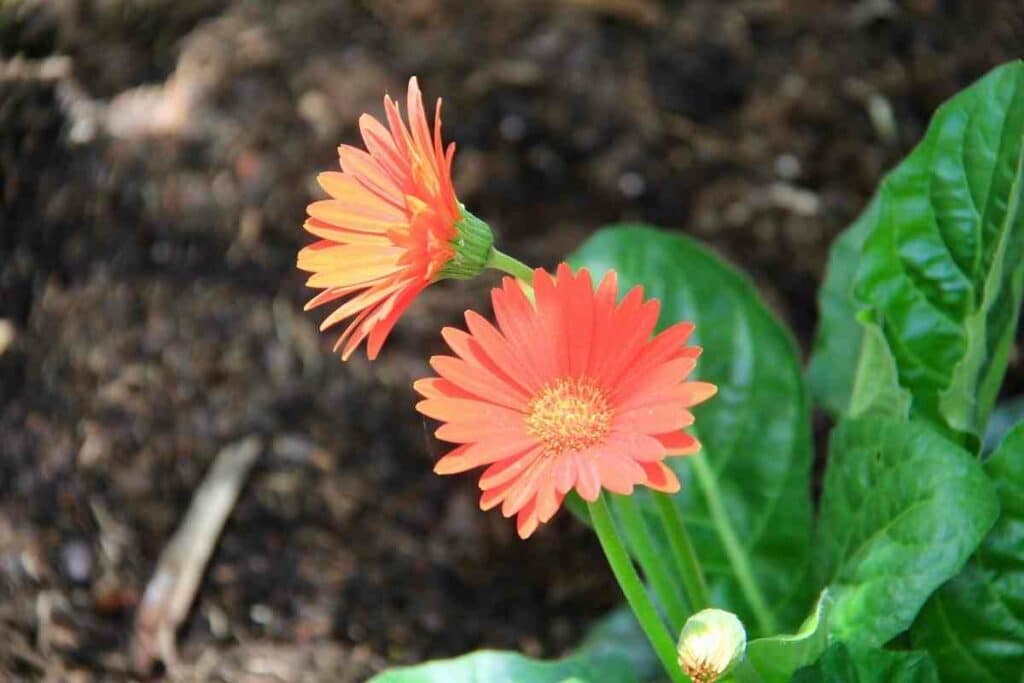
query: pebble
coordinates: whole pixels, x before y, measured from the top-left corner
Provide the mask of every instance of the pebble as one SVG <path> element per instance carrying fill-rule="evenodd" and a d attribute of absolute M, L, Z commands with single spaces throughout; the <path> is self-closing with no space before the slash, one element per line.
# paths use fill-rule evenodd
<path fill-rule="evenodd" d="M 61 552 L 64 571 L 69 579 L 77 583 L 85 583 L 91 578 L 93 562 L 92 551 L 88 544 L 81 540 L 73 540 L 64 545 Z"/>
<path fill-rule="evenodd" d="M 641 196 L 646 191 L 646 182 L 641 174 L 634 172 L 626 172 L 621 175 L 618 180 L 618 187 L 624 196 L 631 199 Z"/>

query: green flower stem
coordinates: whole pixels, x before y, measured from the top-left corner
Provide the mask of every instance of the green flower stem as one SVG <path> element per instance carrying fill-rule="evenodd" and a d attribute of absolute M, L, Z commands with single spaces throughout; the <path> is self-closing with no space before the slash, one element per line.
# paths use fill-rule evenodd
<path fill-rule="evenodd" d="M 492 248 L 486 266 L 504 272 L 523 281 L 527 285 L 532 285 L 534 273 L 530 267 L 516 259 L 502 252 L 496 248 Z"/>
<path fill-rule="evenodd" d="M 630 495 L 616 498 L 612 504 L 617 510 L 628 543 L 638 561 L 646 578 L 652 586 L 657 597 L 667 613 L 670 631 L 674 633 L 681 629 L 687 616 L 688 612 L 678 585 L 673 579 L 665 556 L 656 549 L 651 532 L 634 497 Z"/>
<path fill-rule="evenodd" d="M 652 645 L 667 674 L 674 683 L 686 683 L 686 678 L 678 665 L 674 640 L 661 620 L 640 579 L 630 557 L 621 540 L 603 493 L 593 502 L 588 504 L 591 521 L 610 566 L 631 608 Z"/>
<path fill-rule="evenodd" d="M 679 573 L 693 612 L 697 612 L 710 606 L 710 594 L 704 573 L 696 554 L 695 548 L 687 530 L 682 514 L 669 496 L 665 494 L 654 492 L 653 497 Z"/>
<path fill-rule="evenodd" d="M 737 537 L 729 519 L 716 482 L 715 476 L 703 454 L 699 453 L 687 459 L 693 464 L 693 471 L 706 497 L 711 520 L 723 545 L 727 557 L 742 591 L 753 611 L 759 627 L 763 634 L 775 634 L 774 619 L 755 579 L 748 558 Z"/>

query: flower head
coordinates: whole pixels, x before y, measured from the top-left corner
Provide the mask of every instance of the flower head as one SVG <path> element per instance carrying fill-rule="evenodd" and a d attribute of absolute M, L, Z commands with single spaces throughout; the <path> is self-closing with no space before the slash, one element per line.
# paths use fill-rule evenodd
<path fill-rule="evenodd" d="M 531 302 L 519 282 L 509 277 L 491 294 L 497 327 L 470 310 L 466 314 L 468 332 L 448 327 L 441 332 L 455 356 L 435 356 L 430 363 L 439 376 L 418 381 L 415 386 L 424 399 L 416 407 L 421 413 L 443 422 L 435 436 L 458 446 L 439 460 L 434 471 L 445 475 L 486 466 L 480 480 L 482 509 L 500 506 L 505 517 L 516 515 L 519 535 L 525 538 L 554 515 L 568 491 L 574 489 L 586 500 L 595 501 L 602 489 L 629 495 L 637 484 L 670 493 L 679 489 L 678 479 L 663 461 L 667 456 L 691 454 L 699 450 L 697 439 L 681 430 L 694 422 L 689 408 L 713 395 L 717 387 L 706 382 L 687 382 L 701 349 L 685 345 L 694 325 L 681 322 L 653 336 L 659 313 L 658 300 L 644 301 L 641 287 L 633 288 L 619 304 L 616 273 L 607 274 L 595 291 L 586 268 L 574 275 L 563 263 L 554 278 L 540 269 L 534 272 L 535 301 Z"/>
<path fill-rule="evenodd" d="M 388 127 L 365 113 L 359 120 L 366 151 L 345 144 L 339 147 L 341 171 L 320 173 L 318 182 L 331 198 L 309 204 L 304 228 L 321 239 L 298 253 L 298 268 L 312 273 L 306 285 L 323 290 L 307 303 L 306 309 L 345 299 L 321 324 L 321 330 L 351 319 L 335 346 L 346 360 L 363 340 L 367 340 L 367 357 L 374 359 L 397 320 L 423 289 L 440 278 L 473 276 L 483 268 L 493 243 L 489 227 L 464 209 L 456 198 L 451 179 L 454 142 L 443 148 L 441 135 L 440 100 L 436 104 L 433 134 L 428 127 L 418 83 L 415 77 L 409 83 L 407 102 L 408 128 L 402 120 L 397 104 L 387 96 L 384 103 Z"/>
<path fill-rule="evenodd" d="M 681 631 L 678 646 L 679 667 L 696 683 L 713 683 L 728 671 L 733 664 L 744 656 L 746 644 L 746 633 L 742 623 L 734 614 L 720 609 L 709 608 L 700 611 L 689 618 Z"/>

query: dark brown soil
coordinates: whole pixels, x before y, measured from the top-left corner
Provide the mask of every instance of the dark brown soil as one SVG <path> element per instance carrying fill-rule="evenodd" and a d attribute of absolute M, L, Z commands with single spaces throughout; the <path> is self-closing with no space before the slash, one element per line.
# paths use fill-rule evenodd
<path fill-rule="evenodd" d="M 741 1 L 570 0 L 552 1 L 393 0 L 281 2 L 270 0 L 11 0 L 0 7 L 0 679 L 122 680 L 128 677 L 127 643 L 135 608 L 161 550 L 218 450 L 251 433 L 263 438 L 263 454 L 226 528 L 179 640 L 183 670 L 206 680 L 362 680 L 381 668 L 488 646 L 556 656 L 618 598 L 594 541 L 566 516 L 524 544 L 501 516 L 477 511 L 472 477 L 439 479 L 430 470 L 439 448 L 413 409 L 412 380 L 427 373 L 426 357 L 440 348 L 438 327 L 483 304 L 491 279 L 432 288 L 399 326 L 378 362 L 338 362 L 302 305 L 309 295 L 293 265 L 306 203 L 318 195 L 313 176 L 335 164 L 335 144 L 355 141 L 359 112 L 380 113 L 383 90 L 402 94 L 407 76 L 418 73 L 428 97 L 444 96 L 446 137 L 458 142 L 456 185 L 463 201 L 493 225 L 505 250 L 537 265 L 551 265 L 603 222 L 640 219 L 691 232 L 746 269 L 806 347 L 815 323 L 814 299 L 830 239 L 856 215 L 880 177 L 916 141 L 936 104 L 997 64 L 1016 56 L 1024 40 L 1024 13 L 1018 0 Z"/>

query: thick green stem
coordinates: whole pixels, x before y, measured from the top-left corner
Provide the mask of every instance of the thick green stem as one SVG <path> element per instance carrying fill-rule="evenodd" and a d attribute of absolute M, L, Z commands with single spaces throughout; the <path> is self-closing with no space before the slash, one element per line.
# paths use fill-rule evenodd
<path fill-rule="evenodd" d="M 687 530 L 682 514 L 668 495 L 656 492 L 652 494 L 679 573 L 692 609 L 697 612 L 710 606 L 710 595 L 705 576 L 696 554 L 695 548 Z"/>
<path fill-rule="evenodd" d="M 727 557 L 742 591 L 754 612 L 759 627 L 764 634 L 775 634 L 774 619 L 754 577 L 749 560 L 733 529 L 719 491 L 717 482 L 713 473 L 703 454 L 699 453 L 687 459 L 693 464 L 693 470 L 707 501 L 710 517 L 724 548 Z"/>
<path fill-rule="evenodd" d="M 671 632 L 676 633 L 682 628 L 688 613 L 678 585 L 673 579 L 666 557 L 657 549 L 649 528 L 633 496 L 623 496 L 614 500 L 613 505 L 617 510 L 628 542 L 639 562 L 645 576 L 652 586 L 656 595 L 667 613 Z"/>
<path fill-rule="evenodd" d="M 611 568 L 632 610 L 652 645 L 667 674 L 674 683 L 685 683 L 687 679 L 678 665 L 674 641 L 661 620 L 638 575 L 630 557 L 621 540 L 603 493 L 593 503 L 589 503 L 589 512 L 593 526 Z"/>
<path fill-rule="evenodd" d="M 530 267 L 516 259 L 500 251 L 496 248 L 492 248 L 486 266 L 506 273 L 521 280 L 528 285 L 532 285 L 534 273 Z"/>

